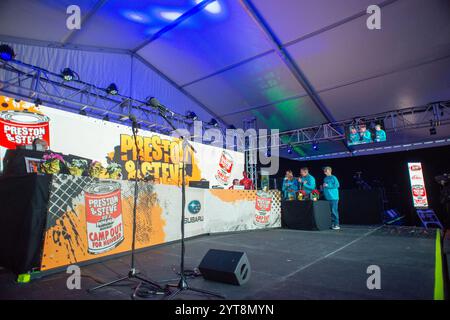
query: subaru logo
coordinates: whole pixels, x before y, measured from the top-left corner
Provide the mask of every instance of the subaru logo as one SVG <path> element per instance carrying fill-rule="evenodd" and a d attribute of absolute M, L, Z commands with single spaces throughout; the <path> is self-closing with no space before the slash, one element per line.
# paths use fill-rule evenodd
<path fill-rule="evenodd" d="M 188 210 L 191 214 L 195 214 L 199 213 L 201 209 L 201 205 L 200 201 L 196 200 L 192 200 L 188 205 Z"/>

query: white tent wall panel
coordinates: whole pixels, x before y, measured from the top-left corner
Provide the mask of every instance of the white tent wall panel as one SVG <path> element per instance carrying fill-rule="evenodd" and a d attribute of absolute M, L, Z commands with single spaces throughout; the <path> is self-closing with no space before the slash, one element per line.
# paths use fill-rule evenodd
<path fill-rule="evenodd" d="M 299 39 L 317 31 L 365 11 L 369 5 L 380 4 L 384 0 L 285 0 L 253 0 L 253 2 L 283 44 Z"/>
<path fill-rule="evenodd" d="M 409 66 L 444 57 L 450 56 L 450 0 L 434 0 L 430 1 L 414 0 L 407 1 L 397 1 L 382 9 L 382 20 L 381 30 L 369 30 L 366 26 L 367 16 L 363 16 L 333 29 L 288 47 L 289 52 L 308 77 L 314 87 L 318 91 L 394 71 L 401 70 Z"/>
<path fill-rule="evenodd" d="M 80 80 L 105 89 L 112 82 L 116 83 L 122 95 L 131 95 L 130 85 L 131 71 L 131 56 L 126 54 L 90 51 L 40 46 L 12 43 L 7 43 L 12 46 L 16 54 L 16 59 L 26 63 L 40 67 L 53 72 L 58 73 L 62 70 L 67 67 L 79 74 Z"/>
<path fill-rule="evenodd" d="M 185 114 L 188 110 L 193 111 L 197 114 L 200 120 L 209 121 L 212 116 L 193 100 L 180 91 L 173 85 L 137 58 L 133 58 L 132 65 L 132 76 L 131 81 L 132 95 L 135 99 L 142 100 L 149 96 L 154 96 L 164 105 L 174 112 L 181 114 Z"/>
<path fill-rule="evenodd" d="M 78 5 L 82 14 L 88 13 L 96 4 L 97 0 L 48 0 L 44 1 L 32 0 L 0 0 L 0 24 L 1 22 L 0 34 L 15 37 L 23 37 L 30 39 L 54 42 L 59 42 L 71 32 L 66 26 L 66 21 L 68 16 L 66 12 L 68 6 L 73 5 Z"/>
<path fill-rule="evenodd" d="M 105 88 L 111 83 L 115 83 L 118 87 L 120 94 L 126 96 L 130 96 L 135 99 L 142 100 L 149 96 L 157 97 L 162 103 L 175 112 L 184 114 L 188 110 L 195 111 L 202 120 L 208 121 L 212 116 L 192 99 L 184 94 L 157 72 L 130 54 L 124 53 L 115 53 L 104 51 L 90 51 L 66 48 L 58 48 L 20 43 L 4 42 L 12 46 L 17 55 L 16 59 L 29 64 L 37 66 L 56 73 L 67 67 L 78 73 L 82 81 L 92 84 L 101 88 Z M 5 71 L 0 69 L 0 78 L 5 79 Z M 48 92 L 53 95 L 58 92 Z"/>
<path fill-rule="evenodd" d="M 364 115 L 404 108 L 423 105 L 436 101 L 450 100 L 450 72 L 450 57 L 398 72 L 392 73 L 379 77 L 369 79 L 352 84 L 325 91 L 320 93 L 321 98 L 330 109 L 338 121 Z"/>

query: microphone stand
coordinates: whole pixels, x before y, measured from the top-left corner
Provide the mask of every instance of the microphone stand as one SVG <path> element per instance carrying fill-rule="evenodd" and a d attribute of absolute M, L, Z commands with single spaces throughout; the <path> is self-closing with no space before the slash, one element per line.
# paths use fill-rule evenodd
<path fill-rule="evenodd" d="M 147 284 L 155 288 L 155 291 L 164 292 L 168 291 L 154 281 L 153 281 L 140 276 L 140 272 L 136 270 L 135 263 L 135 253 L 136 231 L 137 202 L 139 194 L 138 191 L 138 170 L 141 170 L 140 150 L 137 141 L 137 136 L 138 128 L 136 120 L 132 118 L 132 130 L 136 148 L 137 156 L 135 161 L 136 171 L 134 189 L 133 219 L 132 230 L 132 238 L 131 261 L 130 269 L 128 274 L 116 280 L 88 289 L 88 293 L 105 287 L 114 285 L 118 283 L 126 280 L 130 280 L 132 281 L 137 279 L 139 282 L 134 291 L 132 295 L 132 299 L 136 298 L 138 291 L 143 283 Z"/>
<path fill-rule="evenodd" d="M 168 284 L 167 287 L 171 287 L 176 289 L 166 298 L 170 300 L 174 299 L 176 296 L 184 291 L 190 291 L 197 292 L 213 296 L 219 298 L 225 299 L 225 296 L 214 292 L 192 287 L 188 283 L 186 279 L 184 263 L 185 261 L 185 216 L 186 198 L 185 175 L 186 156 L 188 149 L 195 153 L 196 151 L 192 144 L 188 141 L 186 137 L 182 136 L 182 148 L 183 152 L 182 163 L 182 170 L 181 175 L 182 181 L 181 187 L 182 195 L 182 199 L 181 206 L 182 204 L 181 215 L 181 248 L 180 271 L 180 278 L 177 284 Z M 163 109 L 157 108 L 160 115 L 169 125 L 175 132 L 177 130 L 172 121 L 168 119 Z"/>

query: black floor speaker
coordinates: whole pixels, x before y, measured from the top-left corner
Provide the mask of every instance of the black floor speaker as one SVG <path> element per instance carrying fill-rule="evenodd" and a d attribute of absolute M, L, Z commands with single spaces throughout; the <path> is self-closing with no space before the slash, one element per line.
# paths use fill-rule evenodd
<path fill-rule="evenodd" d="M 250 279 L 251 269 L 249 261 L 245 252 L 210 249 L 206 254 L 199 265 L 199 269 L 204 278 L 208 280 L 226 283 L 236 285 L 243 285 Z"/>

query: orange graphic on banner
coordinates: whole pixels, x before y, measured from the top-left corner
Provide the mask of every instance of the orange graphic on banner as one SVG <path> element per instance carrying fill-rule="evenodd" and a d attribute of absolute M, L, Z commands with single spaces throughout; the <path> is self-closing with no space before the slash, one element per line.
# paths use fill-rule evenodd
<path fill-rule="evenodd" d="M 181 140 L 177 138 L 165 139 L 156 134 L 149 137 L 137 136 L 136 140 L 140 151 L 139 155 L 141 162 L 140 170 L 136 170 L 137 149 L 134 137 L 123 133 L 120 137 L 120 154 L 112 156 L 123 164 L 124 171 L 127 180 L 134 179 L 137 173 L 139 178 L 148 174 L 152 175 L 157 183 L 169 185 L 181 185 L 180 177 L 182 168 L 183 152 L 181 145 Z M 186 169 L 187 173 L 186 178 L 186 184 L 193 180 L 197 181 L 201 179 L 201 171 L 198 165 L 193 152 L 189 151 L 186 157 L 187 164 Z"/>
<path fill-rule="evenodd" d="M 221 200 L 221 201 L 229 203 L 233 203 L 239 201 L 254 201 L 256 198 L 256 191 L 254 190 L 237 190 L 215 189 L 210 189 L 209 192 L 213 195 Z"/>
<path fill-rule="evenodd" d="M 88 249 L 86 210 L 84 202 L 79 203 L 75 206 L 74 211 L 67 212 L 57 219 L 55 225 L 48 229 L 45 234 L 43 254 L 41 266 L 41 270 L 47 270 L 84 261 L 116 254 L 131 250 L 132 238 L 133 197 L 122 197 L 122 209 L 124 229 L 124 240 L 118 246 L 111 250 L 100 254 L 91 254 Z M 137 249 L 166 242 L 164 228 L 166 222 L 163 218 L 163 211 L 158 202 L 156 193 L 140 193 L 139 198 L 137 212 L 136 245 Z"/>

